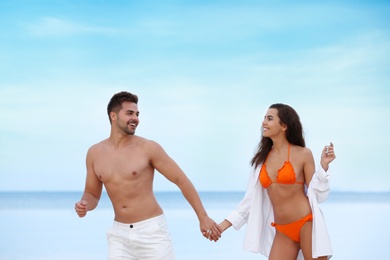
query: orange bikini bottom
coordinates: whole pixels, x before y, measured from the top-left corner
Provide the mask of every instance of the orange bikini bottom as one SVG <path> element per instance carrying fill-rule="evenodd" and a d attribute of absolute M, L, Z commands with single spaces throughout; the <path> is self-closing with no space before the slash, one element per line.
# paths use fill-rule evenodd
<path fill-rule="evenodd" d="M 287 224 L 276 224 L 273 222 L 270 224 L 273 226 L 280 232 L 284 234 L 294 241 L 299 242 L 300 240 L 300 231 L 302 227 L 305 223 L 313 220 L 312 212 L 306 216 L 294 222 Z"/>

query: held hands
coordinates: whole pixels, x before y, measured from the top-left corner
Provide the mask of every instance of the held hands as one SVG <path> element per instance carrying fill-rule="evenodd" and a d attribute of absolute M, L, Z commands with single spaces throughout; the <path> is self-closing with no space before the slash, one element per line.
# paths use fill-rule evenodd
<path fill-rule="evenodd" d="M 82 217 L 86 216 L 87 212 L 87 203 L 88 205 L 87 201 L 83 200 L 80 201 L 76 203 L 75 204 L 75 210 L 79 217 L 82 218 Z"/>
<path fill-rule="evenodd" d="M 211 241 L 217 242 L 218 240 L 221 236 L 222 232 L 220 228 L 217 223 L 212 220 L 211 218 L 207 217 L 202 220 L 200 224 L 200 228 L 202 233 L 205 238 Z"/>
<path fill-rule="evenodd" d="M 322 149 L 321 160 L 321 165 L 325 171 L 327 171 L 330 163 L 336 158 L 334 151 L 334 147 L 333 142 L 332 144 L 331 141 L 329 146 L 325 146 L 323 150 Z"/>
<path fill-rule="evenodd" d="M 216 236 L 216 235 L 212 230 L 204 232 L 203 231 L 203 236 L 211 241 L 217 242 L 219 238 L 220 238 L 222 233 L 227 229 L 233 225 L 228 221 L 226 219 L 223 221 L 218 225 L 214 223 L 215 227 L 220 233 L 221 234 Z"/>

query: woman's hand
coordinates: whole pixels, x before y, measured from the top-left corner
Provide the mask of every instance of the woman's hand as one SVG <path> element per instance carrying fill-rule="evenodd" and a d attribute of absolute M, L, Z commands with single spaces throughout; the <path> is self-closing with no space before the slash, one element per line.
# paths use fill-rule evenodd
<path fill-rule="evenodd" d="M 201 231 L 202 233 L 205 238 L 210 240 L 211 241 L 217 242 L 218 240 L 221 236 L 222 231 L 217 223 L 214 222 L 211 218 L 207 217 L 201 221 Z"/>
<path fill-rule="evenodd" d="M 325 171 L 327 171 L 330 163 L 336 158 L 334 151 L 334 146 L 332 142 L 331 141 L 329 146 L 325 146 L 323 150 L 322 149 L 321 160 L 321 165 Z"/>

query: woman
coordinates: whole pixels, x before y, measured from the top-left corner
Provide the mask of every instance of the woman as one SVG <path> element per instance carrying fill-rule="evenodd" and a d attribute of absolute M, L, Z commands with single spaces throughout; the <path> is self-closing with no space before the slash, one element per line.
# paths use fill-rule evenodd
<path fill-rule="evenodd" d="M 244 244 L 245 249 L 262 254 L 272 259 L 295 259 L 304 257 L 304 259 L 329 259 L 332 254 L 331 245 L 324 218 L 318 204 L 326 199 L 329 192 L 329 182 L 330 176 L 328 171 L 329 163 L 334 160 L 335 156 L 332 143 L 323 149 L 321 157 L 321 165 L 315 173 L 315 164 L 311 150 L 305 147 L 302 127 L 299 116 L 293 108 L 287 105 L 277 103 L 269 107 L 262 123 L 262 137 L 258 149 L 251 162 L 254 170 L 250 177 L 246 193 L 243 199 L 235 210 L 219 225 L 223 232 L 232 225 L 236 229 L 240 229 L 246 222 L 247 226 Z"/>

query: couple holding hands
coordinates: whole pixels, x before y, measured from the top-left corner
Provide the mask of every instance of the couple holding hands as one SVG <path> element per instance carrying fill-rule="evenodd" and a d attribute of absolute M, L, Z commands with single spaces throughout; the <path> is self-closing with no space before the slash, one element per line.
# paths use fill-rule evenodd
<path fill-rule="evenodd" d="M 320 164 L 316 170 L 312 153 L 305 145 L 302 125 L 296 111 L 288 105 L 277 103 L 269 107 L 262 122 L 261 138 L 256 152 L 251 161 L 253 171 L 250 175 L 245 195 L 234 211 L 224 220 L 218 224 L 209 217 L 193 184 L 177 164 L 158 143 L 135 135 L 135 131 L 139 123 L 138 96 L 125 91 L 114 94 L 106 108 L 111 126 L 110 137 L 90 147 L 87 153 L 86 162 L 87 173 L 84 192 L 80 200 L 74 206 L 79 217 L 83 217 L 97 206 L 104 186 L 113 206 L 115 217 L 113 225 L 107 232 L 108 248 L 108 259 L 176 259 L 164 214 L 153 193 L 153 177 L 156 170 L 172 183 L 176 184 L 197 215 L 203 237 L 216 242 L 231 225 L 237 230 L 247 223 L 247 227 L 244 243 L 244 248 L 253 252 L 262 254 L 271 259 L 329 259 L 332 255 L 331 245 L 324 218 L 319 205 L 327 198 L 330 189 L 329 182 L 330 178 L 329 165 L 335 158 L 333 143 L 324 147 L 321 156 Z"/>

